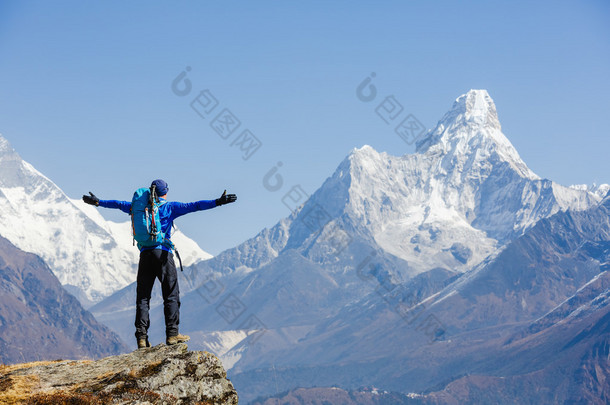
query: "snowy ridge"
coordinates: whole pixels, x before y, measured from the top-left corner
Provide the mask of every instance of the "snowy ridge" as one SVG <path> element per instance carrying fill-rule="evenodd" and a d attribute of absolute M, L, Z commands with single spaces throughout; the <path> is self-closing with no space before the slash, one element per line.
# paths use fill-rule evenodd
<path fill-rule="evenodd" d="M 578 288 L 574 294 L 568 297 L 547 312 L 531 322 L 534 325 L 549 320 L 557 322 L 557 318 L 559 324 L 567 321 L 571 318 L 576 317 L 586 310 L 590 311 L 605 306 L 610 298 L 610 288 L 608 288 L 610 278 L 607 271 L 603 271 Z"/>
<path fill-rule="evenodd" d="M 583 184 L 570 186 L 570 188 L 583 191 L 587 191 L 594 194 L 601 199 L 607 196 L 610 191 L 610 184 L 603 184 L 599 185 L 595 184 L 589 185 Z"/>
<path fill-rule="evenodd" d="M 37 254 L 43 258 L 63 285 L 67 287 L 87 307 L 127 285 L 135 280 L 138 252 L 132 243 L 129 221 L 119 224 L 105 220 L 97 210 L 79 200 L 71 199 L 49 179 L 20 157 L 10 146 L 7 140 L 0 135 L 0 234 L 8 239 L 20 249 Z M 181 251 L 186 265 L 212 257 L 200 249 L 194 242 L 177 231 L 175 240 Z"/>

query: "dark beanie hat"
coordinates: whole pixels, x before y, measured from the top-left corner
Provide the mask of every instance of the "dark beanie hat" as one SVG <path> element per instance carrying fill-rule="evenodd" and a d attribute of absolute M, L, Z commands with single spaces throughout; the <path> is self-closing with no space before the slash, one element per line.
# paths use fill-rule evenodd
<path fill-rule="evenodd" d="M 151 187 L 154 185 L 156 188 L 156 195 L 161 196 L 166 195 L 169 189 L 168 185 L 165 181 L 161 179 L 157 179 L 152 182 Z"/>

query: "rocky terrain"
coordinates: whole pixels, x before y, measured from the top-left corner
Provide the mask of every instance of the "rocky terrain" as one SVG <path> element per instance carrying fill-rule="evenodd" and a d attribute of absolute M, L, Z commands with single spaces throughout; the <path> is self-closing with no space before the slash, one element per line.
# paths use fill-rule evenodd
<path fill-rule="evenodd" d="M 226 377 L 225 371 L 219 359 L 210 353 L 195 351 L 189 352 L 186 344 L 167 346 L 162 344 L 151 348 L 142 349 L 126 354 L 105 358 L 95 361 L 66 361 L 40 362 L 7 366 L 0 366 L 0 403 L 5 404 L 27 403 L 32 404 L 187 404 L 233 405 L 238 403 L 238 396 L 232 384 Z"/>

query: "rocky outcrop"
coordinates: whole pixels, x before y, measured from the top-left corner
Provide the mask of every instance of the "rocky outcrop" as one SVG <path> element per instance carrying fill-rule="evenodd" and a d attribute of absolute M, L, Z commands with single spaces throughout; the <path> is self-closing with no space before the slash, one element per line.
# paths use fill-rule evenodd
<path fill-rule="evenodd" d="M 208 352 L 189 351 L 186 344 L 167 346 L 162 344 L 151 348 L 142 349 L 126 354 L 104 358 L 96 361 L 66 361 L 40 362 L 7 366 L 0 366 L 0 403 L 57 404 L 67 403 L 92 404 L 187 404 L 228 405 L 238 404 L 238 396 L 219 359 Z"/>

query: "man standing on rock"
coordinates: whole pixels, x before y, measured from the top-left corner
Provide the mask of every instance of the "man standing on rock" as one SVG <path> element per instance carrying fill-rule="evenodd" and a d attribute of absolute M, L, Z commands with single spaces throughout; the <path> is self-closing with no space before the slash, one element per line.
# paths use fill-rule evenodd
<path fill-rule="evenodd" d="M 188 341 L 189 337 L 178 333 L 180 300 L 177 273 L 173 255 L 172 248 L 160 243 L 153 246 L 141 247 L 137 278 L 137 289 L 135 331 L 138 348 L 151 347 L 148 338 L 150 298 L 155 279 L 158 278 L 161 284 L 164 303 L 164 310 L 166 330 L 166 344 L 171 345 Z M 236 195 L 223 193 L 220 198 L 213 200 L 203 200 L 189 203 L 169 202 L 165 200 L 169 187 L 165 181 L 158 179 L 151 183 L 151 189 L 154 187 L 159 198 L 158 214 L 162 232 L 166 240 L 170 240 L 173 220 L 188 213 L 212 208 L 237 201 Z M 128 201 L 106 200 L 99 200 L 91 191 L 89 196 L 83 195 L 83 201 L 88 204 L 108 208 L 119 209 L 126 213 L 131 214 L 132 203 Z"/>

